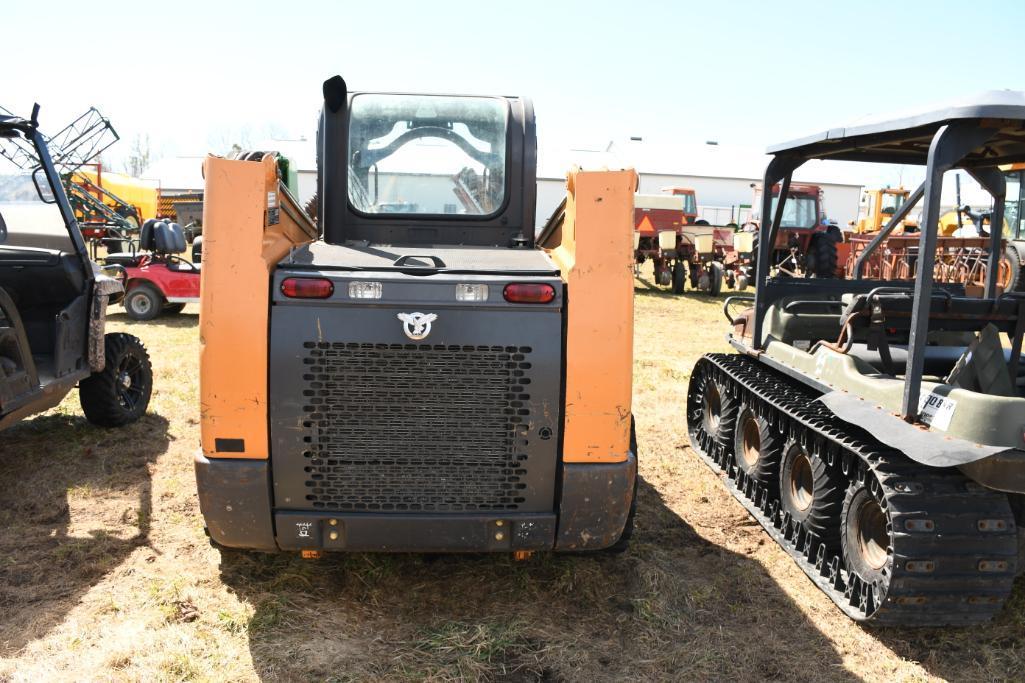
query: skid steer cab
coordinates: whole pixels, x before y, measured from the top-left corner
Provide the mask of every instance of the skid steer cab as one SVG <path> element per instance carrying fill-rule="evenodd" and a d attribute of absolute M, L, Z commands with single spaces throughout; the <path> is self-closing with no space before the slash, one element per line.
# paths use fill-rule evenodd
<path fill-rule="evenodd" d="M 84 414 L 94 424 L 110 427 L 126 425 L 145 413 L 152 389 L 152 373 L 149 357 L 139 338 L 123 333 L 104 334 L 107 304 L 119 301 L 125 292 L 121 280 L 90 261 L 86 246 L 37 122 L 38 104 L 29 120 L 0 115 L 0 163 L 8 166 L 0 171 L 0 431 L 26 417 L 54 407 L 77 385 Z M 23 161 L 33 159 L 27 170 Z"/>
<path fill-rule="evenodd" d="M 239 158 L 206 159 L 201 346 L 202 451 L 195 460 L 200 501 L 210 537 L 219 546 L 320 555 L 323 551 L 513 552 L 623 549 L 632 531 L 637 463 L 631 416 L 633 171 L 570 173 L 567 201 L 535 238 L 536 142 L 532 104 L 523 98 L 351 93 L 337 76 L 326 82 L 318 139 L 319 183 L 315 225 L 283 182 L 283 160 L 273 154 L 246 153 Z"/>

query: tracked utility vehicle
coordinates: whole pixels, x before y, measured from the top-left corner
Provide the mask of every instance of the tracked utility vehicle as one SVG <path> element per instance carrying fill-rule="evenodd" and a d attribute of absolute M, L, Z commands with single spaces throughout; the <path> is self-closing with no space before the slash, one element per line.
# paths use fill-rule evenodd
<path fill-rule="evenodd" d="M 621 549 L 629 537 L 636 482 L 636 448 L 631 437 L 633 171 L 570 173 L 567 201 L 539 237 L 535 237 L 535 127 L 532 105 L 523 98 L 351 93 L 337 76 L 326 82 L 318 146 L 319 200 L 314 224 L 282 182 L 282 166 L 273 153 L 206 159 L 201 330 L 202 451 L 195 460 L 200 502 L 211 539 L 220 546 L 318 555 L 325 551 L 531 552 L 535 551 Z"/>
<path fill-rule="evenodd" d="M 992 275 L 981 298 L 966 296 L 961 286 L 933 284 L 942 174 L 954 168 L 964 169 L 994 196 L 993 224 L 1001 224 L 1006 182 L 997 165 L 1025 159 L 1025 93 L 993 92 L 956 105 L 870 125 L 841 128 L 772 148 L 763 186 L 789 185 L 794 170 L 811 158 L 924 165 L 926 181 L 896 212 L 860 257 L 864 262 L 923 196 L 925 204 L 914 281 L 872 281 L 858 275 L 853 280 L 767 277 L 767 259 L 782 217 L 764 200 L 763 216 L 771 217 L 761 235 L 756 293 L 741 313 L 739 296 L 727 301 L 726 311 L 733 328 L 728 340 L 738 354 L 708 354 L 698 361 L 690 382 L 687 409 L 691 445 L 714 470 L 723 474 L 732 493 L 829 597 L 854 620 L 893 625 L 967 624 L 986 620 L 1002 609 L 1019 569 L 1025 492 L 1025 399 L 1021 355 L 1025 323 L 1025 296 L 1000 292 Z M 994 230 L 988 245 L 989 273 L 997 273 L 1001 234 Z"/>
<path fill-rule="evenodd" d="M 117 302 L 125 294 L 122 282 L 93 263 L 44 137 L 38 130 L 38 105 L 29 120 L 0 115 L 0 155 L 34 172 L 6 174 L 0 169 L 0 431 L 28 416 L 54 407 L 77 386 L 85 417 L 100 426 L 122 426 L 139 418 L 147 408 L 152 388 L 152 373 L 149 357 L 141 341 L 130 334 L 104 332 L 107 303 Z"/>

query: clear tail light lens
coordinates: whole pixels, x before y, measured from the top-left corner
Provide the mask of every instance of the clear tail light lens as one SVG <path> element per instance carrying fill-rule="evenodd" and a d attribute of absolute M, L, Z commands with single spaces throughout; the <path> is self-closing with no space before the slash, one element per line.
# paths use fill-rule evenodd
<path fill-rule="evenodd" d="M 334 289 L 333 283 L 329 280 L 324 278 L 286 278 L 281 285 L 281 291 L 285 296 L 290 298 L 323 299 L 330 297 L 333 293 Z"/>
<path fill-rule="evenodd" d="M 348 294 L 350 298 L 357 299 L 381 299 L 383 288 L 381 282 L 359 281 L 353 281 L 348 284 Z"/>
<path fill-rule="evenodd" d="M 554 300 L 556 295 L 555 289 L 551 284 L 528 283 L 513 283 L 505 286 L 503 293 L 505 300 L 512 303 L 522 303 L 543 304 L 548 303 Z"/>
<path fill-rule="evenodd" d="M 483 302 L 488 300 L 489 292 L 488 285 L 484 284 L 476 284 L 461 283 L 456 284 L 455 297 L 457 301 L 472 302 Z"/>

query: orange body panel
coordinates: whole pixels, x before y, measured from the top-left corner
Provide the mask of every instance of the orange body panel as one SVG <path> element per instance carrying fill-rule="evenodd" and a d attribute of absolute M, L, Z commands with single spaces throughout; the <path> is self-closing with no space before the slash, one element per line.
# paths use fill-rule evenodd
<path fill-rule="evenodd" d="M 204 243 L 201 285 L 200 362 L 201 442 L 207 458 L 241 458 L 266 459 L 269 453 L 268 432 L 268 333 L 270 273 L 292 247 L 313 241 L 317 230 L 279 182 L 276 159 L 268 154 L 262 161 L 238 161 L 209 156 L 205 161 Z"/>
<path fill-rule="evenodd" d="M 545 246 L 558 266 L 567 285 L 566 394 L 563 461 L 579 463 L 622 462 L 628 458 L 631 417 L 633 339 L 633 238 L 634 194 L 638 178 L 633 170 L 591 172 L 574 169 L 568 176 L 568 193 L 564 221 Z"/>

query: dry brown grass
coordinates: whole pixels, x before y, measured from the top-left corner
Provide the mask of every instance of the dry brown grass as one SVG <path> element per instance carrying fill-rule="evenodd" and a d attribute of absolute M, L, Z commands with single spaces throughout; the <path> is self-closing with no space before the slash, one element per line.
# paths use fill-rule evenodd
<path fill-rule="evenodd" d="M 0 680 L 434 680 L 579 681 L 715 679 L 847 680 L 1013 679 L 1025 669 L 1025 600 L 1020 583 L 1012 604 L 994 625 L 969 630 L 877 631 L 857 627 L 840 614 L 726 493 L 716 477 L 687 449 L 683 404 L 690 370 L 700 353 L 725 348 L 720 302 L 699 295 L 667 296 L 638 281 L 635 404 L 639 433 L 642 483 L 636 533 L 631 551 L 620 557 L 547 555 L 519 564 L 504 556 L 342 555 L 311 563 L 289 556 L 222 556 L 206 544 L 195 496 L 191 457 L 198 443 L 195 310 L 140 326 L 114 314 L 112 328 L 130 328 L 145 339 L 155 360 L 157 387 L 149 416 L 126 431 L 102 431 L 84 423 L 73 394 L 60 408 L 3 433 L 0 460 Z"/>

